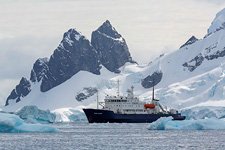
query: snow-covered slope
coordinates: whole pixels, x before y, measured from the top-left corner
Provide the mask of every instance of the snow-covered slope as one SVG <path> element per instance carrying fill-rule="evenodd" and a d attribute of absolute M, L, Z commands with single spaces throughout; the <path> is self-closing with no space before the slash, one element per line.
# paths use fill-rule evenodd
<path fill-rule="evenodd" d="M 156 97 L 161 100 L 161 103 L 169 107 L 172 107 L 180 109 L 191 109 L 195 107 L 199 109 L 207 107 L 214 106 L 212 111 L 216 111 L 216 109 L 223 110 L 221 107 L 225 107 L 225 36 L 225 30 L 219 27 L 225 22 L 225 11 L 223 10 L 219 12 L 209 28 L 208 34 L 202 39 L 198 39 L 193 36 L 178 49 L 171 53 L 161 55 L 146 65 L 139 65 L 131 61 L 127 45 L 123 40 L 122 44 L 114 42 L 122 42 L 109 37 L 114 29 L 103 33 L 107 38 L 99 38 L 97 45 L 93 46 L 88 41 L 88 46 L 93 51 L 98 48 L 98 56 L 95 56 L 94 62 L 100 61 L 100 67 L 97 65 L 97 70 L 100 68 L 100 74 L 89 71 L 85 67 L 58 85 L 45 92 L 41 92 L 40 89 L 41 82 L 32 82 L 31 85 L 25 83 L 24 94 L 23 93 L 19 96 L 19 100 L 16 104 L 13 94 L 12 102 L 2 109 L 8 111 L 14 111 L 26 105 L 35 105 L 42 109 L 58 110 L 62 114 L 61 110 L 66 110 L 68 113 L 68 107 L 74 110 L 80 110 L 84 107 L 96 107 L 95 101 L 96 97 L 96 89 L 99 89 L 100 99 L 103 99 L 106 94 L 116 94 L 117 85 L 116 82 L 119 78 L 121 84 L 120 91 L 121 94 L 125 94 L 128 87 L 132 85 L 135 87 L 135 93 L 141 100 L 145 101 L 151 98 L 152 93 L 150 89 L 153 85 L 156 85 Z M 118 44 L 121 52 L 123 47 L 126 55 L 118 60 L 118 56 L 113 63 L 112 55 L 105 57 L 102 54 L 106 52 L 104 47 L 99 48 L 99 44 L 101 47 L 101 43 L 108 39 L 117 46 Z M 43 70 L 46 70 L 47 61 L 40 61 L 45 63 L 39 68 L 41 77 L 43 76 Z M 117 54 L 117 49 L 109 49 L 108 52 Z M 66 57 L 70 57 L 69 53 L 66 53 Z M 126 63 L 121 60 L 126 58 Z M 13 91 L 18 95 L 18 90 Z M 80 50 L 77 54 L 83 54 Z M 71 50 L 76 49 L 76 46 L 74 46 Z M 113 66 L 117 66 L 116 68 L 110 69 Z M 77 45 L 82 45 L 79 41 Z M 64 58 L 64 54 L 60 57 Z M 95 68 L 91 68 L 91 70 L 95 70 Z M 108 24 L 108 21 L 103 24 Z M 110 24 L 110 29 L 113 27 Z M 120 71 L 114 71 L 118 69 Z M 28 90 L 29 94 L 26 93 Z M 119 36 L 122 37 L 116 32 Z"/>
<path fill-rule="evenodd" d="M 218 13 L 217 13 L 215 18 L 211 24 L 211 25 L 208 30 L 208 34 L 210 34 L 217 31 L 221 29 L 224 29 L 225 25 L 225 9 L 222 10 Z"/>

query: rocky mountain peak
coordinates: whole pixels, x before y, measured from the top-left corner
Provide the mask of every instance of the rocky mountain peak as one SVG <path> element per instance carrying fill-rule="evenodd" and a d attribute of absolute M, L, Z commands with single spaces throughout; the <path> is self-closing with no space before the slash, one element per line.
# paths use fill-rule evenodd
<path fill-rule="evenodd" d="M 70 29 L 66 32 L 64 33 L 63 38 L 64 39 L 69 39 L 73 41 L 76 41 L 74 40 L 79 41 L 79 39 L 83 36 L 84 37 L 82 34 L 75 29 L 73 28 Z"/>
<path fill-rule="evenodd" d="M 48 65 L 49 68 L 48 71 L 44 77 L 41 84 L 41 91 L 43 92 L 47 91 L 56 86 L 62 83 L 70 78 L 81 70 L 90 72 L 96 74 L 100 74 L 100 64 L 97 52 L 87 39 L 79 32 L 74 29 L 71 29 L 67 31 L 69 32 L 64 33 L 63 39 L 62 40 L 58 47 L 50 58 Z"/>
<path fill-rule="evenodd" d="M 40 58 L 37 60 L 36 61 L 33 66 L 33 70 L 32 68 L 31 73 L 30 79 L 32 82 L 36 82 L 37 80 L 37 82 L 41 81 L 41 80 L 47 72 L 48 70 L 48 64 L 49 60 L 46 56 L 46 58 Z"/>
<path fill-rule="evenodd" d="M 93 45 L 93 46 L 97 51 L 100 58 L 100 61 L 102 65 L 112 72 L 118 73 L 121 71 L 117 70 L 127 62 L 133 62 L 127 45 L 125 40 L 116 30 L 107 19 L 98 29 L 92 32 L 91 44 Z"/>
<path fill-rule="evenodd" d="M 194 36 L 191 36 L 191 38 L 189 38 L 187 42 L 184 42 L 186 43 L 179 47 L 181 48 L 185 46 L 190 45 L 196 42 L 197 41 L 199 40 Z"/>
<path fill-rule="evenodd" d="M 41 58 L 37 59 L 32 68 L 30 76 L 30 80 L 22 78 L 20 82 L 7 98 L 6 105 L 8 105 L 12 102 L 17 102 L 21 100 L 21 97 L 24 97 L 31 92 L 31 86 L 39 85 L 34 83 L 40 82 L 40 91 L 42 92 L 46 92 L 68 80 L 80 71 L 86 71 L 98 75 L 100 75 L 101 64 L 107 68 L 110 72 L 120 73 L 119 68 L 123 66 L 127 62 L 133 62 L 127 45 L 125 40 L 116 30 L 107 19 L 99 28 L 92 33 L 92 37 L 91 42 L 83 35 L 75 29 L 70 29 L 63 34 L 62 40 L 59 45 L 54 51 L 50 58 Z"/>
<path fill-rule="evenodd" d="M 6 101 L 6 105 L 5 103 L 6 106 L 10 104 L 10 100 L 14 102 L 13 103 L 19 102 L 20 101 L 22 97 L 24 97 L 29 94 L 31 90 L 31 86 L 30 81 L 29 81 L 24 77 L 22 77 L 19 84 L 15 87 L 15 90 L 14 88 L 8 97 Z"/>
<path fill-rule="evenodd" d="M 108 36 L 116 39 L 117 38 L 121 38 L 121 36 L 111 24 L 109 20 L 107 20 L 95 31 L 97 31 Z"/>

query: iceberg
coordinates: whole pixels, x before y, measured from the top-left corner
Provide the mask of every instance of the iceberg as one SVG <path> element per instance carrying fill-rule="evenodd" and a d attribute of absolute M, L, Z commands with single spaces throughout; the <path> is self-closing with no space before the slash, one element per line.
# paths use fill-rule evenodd
<path fill-rule="evenodd" d="M 174 118 L 170 117 L 163 117 L 150 124 L 148 128 L 150 130 L 225 130 L 225 121 L 223 120 L 218 119 L 214 118 L 203 119 L 191 120 L 187 120 L 179 121 L 171 120 Z"/>
<path fill-rule="evenodd" d="M 77 108 L 59 108 L 61 109 L 57 109 L 51 112 L 54 113 L 56 115 L 56 119 L 55 122 L 87 122 L 87 119 L 84 113 L 84 112 L 81 111 L 76 109 Z"/>
<path fill-rule="evenodd" d="M 40 109 L 36 106 L 25 106 L 17 112 L 16 111 L 16 115 L 17 115 L 21 118 L 27 122 L 32 123 L 54 123 L 56 118 L 56 116 L 53 112 L 52 114 L 49 110 L 42 110 Z"/>
<path fill-rule="evenodd" d="M 18 116 L 14 114 L 4 113 L 0 113 L 0 134 L 1 132 L 6 133 L 25 132 L 57 132 L 57 129 L 53 127 L 47 126 L 49 125 L 35 124 L 31 124 L 27 123 Z"/>

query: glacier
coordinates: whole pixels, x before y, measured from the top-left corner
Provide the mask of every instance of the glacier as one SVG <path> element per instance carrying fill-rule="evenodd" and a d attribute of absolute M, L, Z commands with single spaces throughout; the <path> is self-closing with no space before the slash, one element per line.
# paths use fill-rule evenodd
<path fill-rule="evenodd" d="M 187 108 L 182 110 L 181 111 L 182 115 L 185 115 L 186 117 L 186 119 L 200 119 L 213 118 L 217 118 L 221 119 L 225 118 L 225 107 L 213 106 L 198 106 L 196 107 Z"/>
<path fill-rule="evenodd" d="M 33 124 L 27 123 L 18 116 L 14 114 L 4 113 L 1 112 L 0 115 L 0 132 L 5 133 L 12 133 L 29 132 L 55 132 L 59 131 L 55 128 L 47 125 L 39 124 Z"/>
<path fill-rule="evenodd" d="M 181 121 L 171 120 L 174 118 L 170 117 L 163 117 L 150 124 L 148 127 L 149 130 L 225 130 L 225 121 L 220 119 L 214 118 L 201 119 L 191 120 L 185 120 Z"/>

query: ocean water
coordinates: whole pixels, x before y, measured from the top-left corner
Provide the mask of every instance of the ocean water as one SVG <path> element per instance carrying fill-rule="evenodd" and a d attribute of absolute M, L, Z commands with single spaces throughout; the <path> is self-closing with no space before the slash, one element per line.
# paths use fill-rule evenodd
<path fill-rule="evenodd" d="M 225 150 L 225 130 L 208 130 L 196 131 L 192 130 L 176 131 L 151 131 L 147 129 L 148 124 L 128 124 L 124 123 L 120 124 L 108 124 L 110 123 L 102 124 L 72 123 L 70 124 L 57 124 L 51 125 L 61 130 L 57 133 L 0 133 L 0 149 L 3 150 L 70 150 L 87 149 L 94 150 L 92 149 L 111 150 L 117 149 L 120 150 L 131 149 L 144 150 L 148 149 L 155 150 L 153 149 L 162 150 L 169 150 L 190 149 L 197 150 L 195 149 L 203 150 L 207 149 L 214 150 Z"/>

